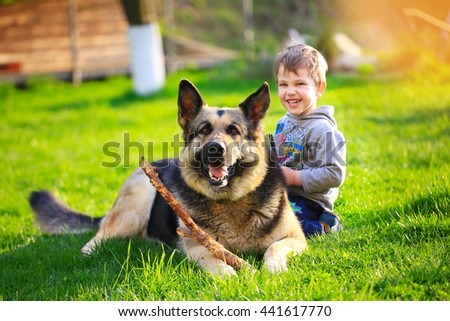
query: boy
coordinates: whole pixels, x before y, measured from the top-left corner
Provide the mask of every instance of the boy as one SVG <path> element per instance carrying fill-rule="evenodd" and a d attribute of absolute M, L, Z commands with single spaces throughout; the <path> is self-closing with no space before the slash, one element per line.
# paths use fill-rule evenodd
<path fill-rule="evenodd" d="M 346 151 L 344 137 L 338 129 L 334 116 L 334 106 L 317 106 L 318 99 L 324 94 L 326 87 L 326 79 L 325 75 L 328 67 L 325 59 L 315 48 L 301 44 L 290 46 L 277 55 L 275 62 L 275 75 L 278 91 L 278 98 L 287 111 L 286 116 L 280 119 L 277 124 L 274 139 L 282 168 L 288 187 L 289 200 L 307 236 L 338 231 L 342 229 L 341 223 L 337 215 L 332 212 L 334 203 L 338 195 L 338 187 L 344 183 L 346 167 L 345 159 Z"/>

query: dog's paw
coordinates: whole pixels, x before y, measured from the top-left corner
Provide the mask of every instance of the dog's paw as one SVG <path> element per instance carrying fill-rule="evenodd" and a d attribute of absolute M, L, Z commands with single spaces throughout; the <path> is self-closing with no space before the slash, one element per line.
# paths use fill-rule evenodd
<path fill-rule="evenodd" d="M 82 254 L 87 256 L 88 255 L 92 254 L 94 251 L 94 249 L 90 246 L 87 244 L 81 249 Z"/>
<path fill-rule="evenodd" d="M 287 258 L 284 256 L 274 256 L 276 257 L 272 257 L 266 258 L 265 264 L 267 269 L 272 273 L 277 273 L 288 270 L 287 265 Z"/>
<path fill-rule="evenodd" d="M 275 243 L 268 249 L 264 255 L 264 259 L 266 268 L 272 273 L 276 273 L 288 270 L 287 269 L 288 259 L 288 253 L 285 247 L 282 246 L 282 243 Z"/>
<path fill-rule="evenodd" d="M 219 260 L 216 258 L 211 258 L 208 260 L 202 260 L 197 263 L 206 270 L 213 274 L 223 277 L 224 276 L 230 276 L 236 275 L 236 273 L 234 269 L 229 265 L 228 265 L 223 261 Z"/>
<path fill-rule="evenodd" d="M 237 275 L 235 270 L 231 266 L 227 265 L 221 265 L 218 267 L 217 274 L 221 276 L 221 277 L 226 276 L 233 276 Z"/>
<path fill-rule="evenodd" d="M 96 236 L 95 236 L 87 243 L 85 245 L 82 249 L 81 252 L 85 255 L 89 255 L 93 253 L 100 242 L 100 239 Z"/>
<path fill-rule="evenodd" d="M 206 270 L 213 274 L 220 276 L 220 277 L 231 276 L 237 275 L 235 270 L 230 266 L 224 263 L 225 262 L 221 262 L 218 264 L 211 264 L 207 266 L 203 266 Z"/>

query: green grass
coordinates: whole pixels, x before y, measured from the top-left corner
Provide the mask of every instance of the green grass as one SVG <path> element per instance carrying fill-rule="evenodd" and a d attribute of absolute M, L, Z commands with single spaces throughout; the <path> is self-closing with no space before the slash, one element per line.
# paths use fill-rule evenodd
<path fill-rule="evenodd" d="M 249 79 L 240 68 L 226 66 L 204 71 L 187 71 L 169 76 L 166 88 L 160 93 L 144 98 L 133 96 L 129 79 L 120 77 L 101 82 L 88 82 L 77 88 L 51 80 L 31 81 L 29 89 L 19 90 L 7 85 L 0 85 L 1 174 L 0 195 L 0 296 L 5 300 L 450 300 L 449 242 L 450 174 L 450 77 L 448 71 L 431 79 L 418 77 L 400 80 L 380 80 L 335 75 L 330 76 L 327 91 L 321 102 L 335 105 L 338 123 L 348 142 L 348 175 L 335 208 L 345 224 L 345 230 L 338 235 L 315 237 L 309 240 L 310 250 L 302 256 L 292 258 L 288 272 L 272 275 L 263 269 L 260 257 L 249 254 L 243 256 L 258 268 L 257 272 L 240 271 L 236 277 L 223 279 L 209 275 L 190 262 L 177 250 L 138 239 L 109 241 L 91 257 L 83 257 L 79 251 L 94 233 L 54 236 L 41 234 L 34 225 L 27 198 L 30 191 L 43 188 L 51 190 L 72 207 L 95 216 L 101 216 L 110 208 L 121 184 L 138 164 L 138 148 L 131 148 L 130 166 L 124 167 L 123 134 L 129 133 L 131 141 L 155 144 L 150 157 L 156 159 L 165 155 L 164 142 L 170 142 L 179 131 L 176 119 L 177 84 L 180 78 L 186 77 L 194 81 L 209 104 L 235 106 L 266 80 L 271 80 L 273 103 L 265 122 L 267 132 L 273 132 L 276 121 L 285 113 L 278 101 L 272 80 L 254 76 Z M 122 165 L 114 168 L 100 166 L 112 159 L 102 152 L 105 142 L 121 142 Z"/>

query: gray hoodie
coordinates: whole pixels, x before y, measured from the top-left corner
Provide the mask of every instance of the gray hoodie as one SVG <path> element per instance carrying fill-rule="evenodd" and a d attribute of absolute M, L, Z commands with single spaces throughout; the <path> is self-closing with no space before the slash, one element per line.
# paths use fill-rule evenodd
<path fill-rule="evenodd" d="M 338 196 L 338 187 L 344 183 L 346 168 L 346 142 L 342 133 L 338 130 L 336 121 L 333 116 L 334 112 L 334 106 L 321 106 L 304 116 L 294 116 L 289 113 L 278 121 L 274 137 L 281 165 L 301 171 L 302 187 L 289 186 L 289 194 L 302 196 L 314 201 L 320 205 L 327 211 L 332 211 L 334 203 Z"/>

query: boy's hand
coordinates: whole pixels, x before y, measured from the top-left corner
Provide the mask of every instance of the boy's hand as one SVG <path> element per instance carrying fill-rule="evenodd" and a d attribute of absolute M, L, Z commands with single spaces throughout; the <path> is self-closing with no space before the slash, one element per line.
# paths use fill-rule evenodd
<path fill-rule="evenodd" d="M 286 180 L 288 186 L 296 186 L 300 187 L 302 186 L 301 179 L 301 172 L 292 169 L 284 166 L 281 166 L 282 172 Z"/>

